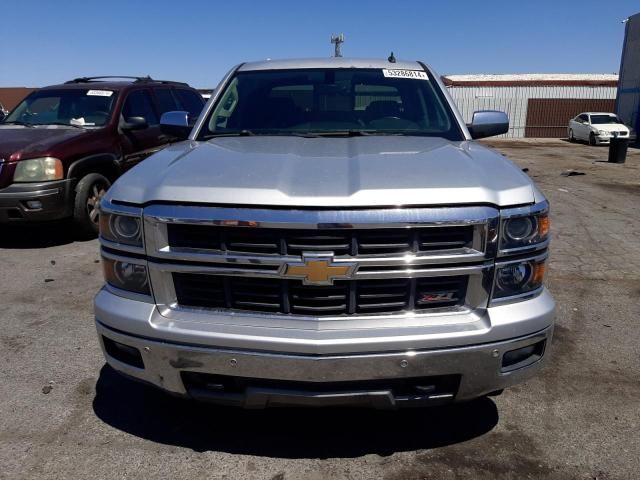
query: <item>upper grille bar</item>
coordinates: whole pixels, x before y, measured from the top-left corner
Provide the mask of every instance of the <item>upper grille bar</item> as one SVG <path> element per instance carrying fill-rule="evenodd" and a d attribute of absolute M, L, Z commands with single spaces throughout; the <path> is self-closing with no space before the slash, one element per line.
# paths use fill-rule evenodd
<path fill-rule="evenodd" d="M 300 257 L 303 252 L 331 251 L 336 259 L 357 257 L 358 261 L 376 262 L 379 258 L 382 264 L 431 264 L 474 262 L 494 258 L 495 254 L 498 220 L 498 210 L 490 207 L 380 209 L 327 211 L 323 210 L 283 210 L 157 205 L 151 205 L 144 210 L 146 247 L 147 255 L 155 258 L 198 262 L 229 263 L 272 263 L 268 258 Z"/>

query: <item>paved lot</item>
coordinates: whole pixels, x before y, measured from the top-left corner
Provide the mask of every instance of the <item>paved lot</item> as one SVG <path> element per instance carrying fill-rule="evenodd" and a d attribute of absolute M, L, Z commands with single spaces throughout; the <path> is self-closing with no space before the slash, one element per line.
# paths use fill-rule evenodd
<path fill-rule="evenodd" d="M 604 164 L 608 150 L 558 141 L 516 142 L 492 141 L 497 148 L 528 169 L 552 203 L 553 244 L 548 284 L 560 305 L 552 362 L 541 376 L 498 397 L 441 409 L 392 412 L 330 410 L 278 410 L 251 412 L 208 407 L 170 398 L 120 378 L 104 365 L 94 333 L 91 301 L 101 282 L 97 241 L 73 242 L 64 229 L 0 229 L 0 478 L 112 478 L 317 479 L 384 479 L 388 480 L 481 478 L 628 479 L 640 477 L 640 264 L 640 150 L 632 151 L 625 165 Z M 568 168 L 585 172 L 585 176 L 560 176 Z"/>

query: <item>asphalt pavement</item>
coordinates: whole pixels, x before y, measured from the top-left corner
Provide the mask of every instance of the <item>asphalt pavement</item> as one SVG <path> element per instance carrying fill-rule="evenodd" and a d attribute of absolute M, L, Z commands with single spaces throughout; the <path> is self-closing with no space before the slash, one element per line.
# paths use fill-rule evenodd
<path fill-rule="evenodd" d="M 419 479 L 640 479 L 640 150 L 630 150 L 626 165 L 606 163 L 607 148 L 549 140 L 516 141 L 494 140 L 489 143 L 524 167 L 551 201 L 552 242 L 547 284 L 558 302 L 558 315 L 551 360 L 540 376 L 499 396 L 441 408 L 401 411 L 290 409 L 247 411 L 209 406 L 174 398 L 122 378 L 105 365 L 96 339 L 91 302 L 102 282 L 97 241 L 76 241 L 68 225 L 19 228 L 0 226 L 0 479 L 138 478 L 259 479 L 275 480 L 364 479 L 406 480 Z"/>

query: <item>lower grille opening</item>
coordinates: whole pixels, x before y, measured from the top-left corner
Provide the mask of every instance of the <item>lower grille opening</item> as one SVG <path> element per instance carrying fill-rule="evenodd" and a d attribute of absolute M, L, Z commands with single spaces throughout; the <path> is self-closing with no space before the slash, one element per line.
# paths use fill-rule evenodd
<path fill-rule="evenodd" d="M 123 363 L 137 368 L 144 369 L 144 365 L 140 351 L 137 348 L 114 341 L 102 335 L 103 344 L 108 355 Z"/>
<path fill-rule="evenodd" d="M 249 278 L 176 272 L 172 274 L 178 303 L 182 306 L 218 309 L 225 309 L 316 316 L 359 315 L 400 313 L 410 311 L 424 311 L 430 309 L 452 307 L 464 304 L 468 279 L 466 276 L 428 277 L 413 279 L 400 279 L 335 281 L 334 285 L 323 286 L 307 285 L 298 280 L 266 278 Z"/>
<path fill-rule="evenodd" d="M 223 392 L 229 394 L 244 394 L 247 388 L 260 388 L 278 390 L 289 390 L 310 393 L 335 393 L 361 391 L 391 390 L 395 397 L 436 396 L 447 396 L 453 399 L 457 393 L 460 381 L 460 375 L 448 375 L 424 377 L 382 379 L 332 382 L 313 382 L 266 379 L 229 376 L 183 371 L 181 377 L 187 391 L 203 390 L 213 392 Z"/>
<path fill-rule="evenodd" d="M 22 213 L 19 209 L 15 208 L 11 209 L 7 209 L 7 217 L 10 219 L 22 219 L 23 217 Z"/>

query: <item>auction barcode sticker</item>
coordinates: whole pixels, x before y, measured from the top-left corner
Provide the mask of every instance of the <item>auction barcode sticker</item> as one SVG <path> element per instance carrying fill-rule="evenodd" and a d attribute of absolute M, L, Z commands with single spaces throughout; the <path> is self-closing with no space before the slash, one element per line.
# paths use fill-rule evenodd
<path fill-rule="evenodd" d="M 87 95 L 90 96 L 100 96 L 109 97 L 113 95 L 113 91 L 103 90 L 88 90 Z"/>
<path fill-rule="evenodd" d="M 412 79 L 429 80 L 427 72 L 420 70 L 414 70 L 392 69 L 383 69 L 383 76 L 391 78 L 405 78 Z"/>

